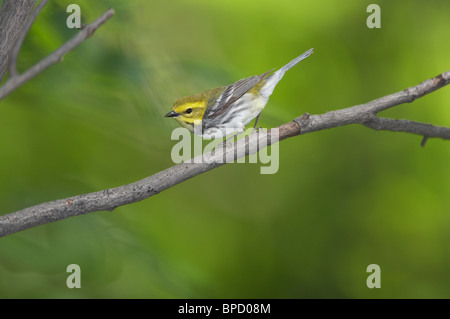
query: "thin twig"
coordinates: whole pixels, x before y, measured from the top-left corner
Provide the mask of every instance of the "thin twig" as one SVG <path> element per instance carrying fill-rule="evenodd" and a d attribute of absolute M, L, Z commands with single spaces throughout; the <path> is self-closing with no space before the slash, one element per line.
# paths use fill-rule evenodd
<path fill-rule="evenodd" d="M 431 125 L 431 124 L 422 123 L 409 120 L 397 119 L 392 119 L 375 117 L 373 120 L 362 123 L 366 126 L 375 130 L 381 130 L 397 132 L 403 132 L 421 135 L 427 137 L 427 139 L 433 137 L 435 138 L 450 139 L 450 128 Z"/>
<path fill-rule="evenodd" d="M 9 76 L 12 77 L 17 76 L 18 72 L 17 71 L 17 59 L 24 40 L 26 36 L 31 28 L 34 22 L 44 6 L 47 4 L 48 0 L 41 0 L 34 10 L 32 14 L 28 20 L 24 28 L 23 28 L 11 50 L 9 63 L 8 68 L 9 72 Z"/>
<path fill-rule="evenodd" d="M 14 212 L 0 217 L 0 237 L 40 225 L 91 212 L 106 210 L 110 211 L 120 206 L 140 201 L 193 177 L 222 165 L 223 152 L 219 151 L 214 154 L 210 153 L 202 155 L 210 161 L 197 161 L 198 157 L 190 162 L 176 165 L 139 181 L 126 185 L 101 191 L 48 202 Z M 279 127 L 279 141 L 298 135 L 351 124 L 362 124 L 377 130 L 399 131 L 423 135 L 432 138 L 450 139 L 450 128 L 438 127 L 432 125 L 405 120 L 395 120 L 375 117 L 377 113 L 388 108 L 417 99 L 442 87 L 450 82 L 450 71 L 403 91 L 386 96 L 368 103 L 355 106 L 318 115 L 305 114 Z M 238 140 L 231 149 L 227 148 L 224 155 L 235 154 L 240 154 L 237 158 L 249 155 L 263 139 L 267 141 L 267 135 L 270 131 L 251 135 L 247 138 Z M 267 145 L 271 143 L 269 138 Z"/>
<path fill-rule="evenodd" d="M 8 79 L 2 87 L 0 87 L 0 100 L 1 100 L 14 90 L 38 74 L 52 65 L 62 60 L 63 55 L 72 50 L 88 38 L 104 23 L 114 14 L 114 9 L 109 9 L 104 14 L 81 30 L 75 36 L 45 58 L 26 71 Z"/>

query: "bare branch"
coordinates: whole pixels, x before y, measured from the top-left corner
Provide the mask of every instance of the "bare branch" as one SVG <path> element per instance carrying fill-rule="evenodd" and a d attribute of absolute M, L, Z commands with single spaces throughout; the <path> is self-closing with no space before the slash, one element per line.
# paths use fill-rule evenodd
<path fill-rule="evenodd" d="M 20 86 L 50 66 L 60 61 L 64 55 L 76 47 L 89 37 L 104 23 L 114 14 L 114 9 L 109 9 L 99 18 L 84 28 L 75 36 L 45 58 L 23 73 L 9 78 L 1 88 L 0 86 L 0 100 L 6 97 L 7 95 Z"/>
<path fill-rule="evenodd" d="M 41 0 L 38 5 L 34 10 L 32 14 L 23 28 L 16 41 L 13 47 L 9 56 L 10 60 L 9 61 L 9 66 L 8 68 L 10 77 L 13 77 L 17 75 L 17 70 L 16 65 L 18 56 L 24 40 L 35 20 L 44 6 L 47 4 L 48 0 Z"/>
<path fill-rule="evenodd" d="M 143 200 L 184 181 L 222 165 L 223 155 L 227 156 L 231 154 L 242 154 L 238 158 L 249 155 L 251 150 L 255 150 L 260 141 L 267 140 L 268 134 L 272 134 L 272 130 L 268 130 L 237 141 L 233 148 L 203 155 L 203 161 L 198 157 L 186 163 L 176 165 L 139 181 L 126 185 L 101 191 L 48 202 L 5 215 L 0 217 L 0 237 L 36 226 L 95 211 L 112 210 L 120 206 Z M 445 139 L 450 139 L 450 128 L 436 126 L 405 120 L 396 120 L 376 117 L 377 113 L 388 108 L 407 102 L 411 102 L 448 84 L 450 79 L 450 71 L 449 71 L 406 90 L 363 104 L 318 115 L 305 114 L 279 127 L 279 141 L 294 136 L 351 124 L 362 124 L 373 129 L 405 132 L 423 135 L 427 138 L 435 137 Z M 266 144 L 270 145 L 271 138 Z"/>

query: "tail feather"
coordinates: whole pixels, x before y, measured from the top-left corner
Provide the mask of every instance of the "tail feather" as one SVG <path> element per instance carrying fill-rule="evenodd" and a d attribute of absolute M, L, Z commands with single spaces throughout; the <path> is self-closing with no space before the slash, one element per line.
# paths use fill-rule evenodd
<path fill-rule="evenodd" d="M 301 54 L 301 55 L 294 59 L 290 62 L 281 68 L 284 72 L 285 72 L 294 66 L 302 60 L 306 58 L 312 54 L 313 52 L 313 48 L 312 48 L 307 51 Z"/>
<path fill-rule="evenodd" d="M 284 75 L 286 71 L 287 71 L 298 63 L 302 60 L 306 58 L 313 53 L 313 48 L 312 48 L 307 51 L 303 53 L 299 56 L 291 61 L 287 64 L 272 74 L 266 77 L 265 79 L 266 85 L 262 88 L 261 92 L 262 96 L 263 96 L 268 99 L 269 97 L 272 93 L 275 87 L 282 78 Z"/>

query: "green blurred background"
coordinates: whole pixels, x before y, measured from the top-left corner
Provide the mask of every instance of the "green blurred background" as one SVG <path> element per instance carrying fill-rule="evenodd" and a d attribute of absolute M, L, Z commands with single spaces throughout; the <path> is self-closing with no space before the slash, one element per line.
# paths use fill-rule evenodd
<path fill-rule="evenodd" d="M 229 164 L 189 180 L 149 199 L 108 212 L 96 212 L 23 231 L 0 239 L 0 298 L 450 298 L 450 145 L 445 141 L 431 138 L 424 149 L 420 147 L 421 137 L 404 133 L 378 132 L 356 125 L 291 138 L 280 143 L 280 168 L 276 175 L 260 175 L 260 164 Z M 177 98 L 279 67 L 313 46 L 316 53 L 288 72 L 276 89 L 259 122 L 264 127 L 276 127 L 306 112 L 313 114 L 351 106 L 399 91 L 450 69 L 450 1 L 377 1 L 381 8 L 381 30 L 366 27 L 368 1 L 274 1 L 270 0 L 246 1 L 86 1 L 76 1 L 81 6 L 83 23 L 90 23 L 111 6 L 117 13 L 94 36 L 64 57 L 64 62 L 53 66 L 0 102 L 0 215 L 43 202 L 127 184 L 172 166 L 170 151 L 175 142 L 169 138 L 177 122 L 163 117 Z M 78 32 L 65 27 L 67 5 L 75 1 L 49 1 L 27 37 L 19 58 L 19 72 L 27 69 Z M 450 126 L 450 86 L 412 103 L 385 111 L 381 115 Z M 81 289 L 66 288 L 66 266 L 75 263 L 81 266 Z M 373 262 L 381 267 L 381 289 L 366 288 L 366 267 Z"/>

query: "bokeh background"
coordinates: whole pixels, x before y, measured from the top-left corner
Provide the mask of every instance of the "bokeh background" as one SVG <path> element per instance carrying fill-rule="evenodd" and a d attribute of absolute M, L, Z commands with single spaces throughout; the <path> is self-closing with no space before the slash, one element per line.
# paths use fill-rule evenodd
<path fill-rule="evenodd" d="M 260 175 L 260 164 L 230 164 L 198 176 L 139 203 L 120 207 L 112 212 L 96 212 L 23 231 L 0 239 L 0 298 L 450 298 L 450 144 L 433 138 L 421 149 L 421 137 L 409 134 L 375 131 L 354 125 L 288 139 L 280 143 L 280 166 L 277 175 Z M 279 67 L 313 46 L 316 53 L 289 71 L 279 84 L 259 121 L 263 127 L 276 127 L 306 112 L 321 113 L 365 102 L 406 88 L 450 69 L 450 1 L 377 1 L 381 8 L 381 30 L 366 27 L 368 1 L 264 1 L 180 1 L 80 1 L 83 23 L 89 23 L 112 6 L 117 14 L 82 45 L 66 55 L 63 62 L 53 66 L 0 102 L 0 215 L 43 202 L 127 184 L 172 166 L 170 151 L 175 142 L 169 138 L 177 122 L 163 117 L 177 98 Z M 69 1 L 51 1 L 36 21 L 19 56 L 19 71 L 27 69 L 77 33 L 65 26 Z M 384 111 L 381 115 L 450 126 L 450 86 L 412 103 Z M 74 263 L 81 266 L 81 289 L 66 288 L 66 266 Z M 366 288 L 367 266 L 374 263 L 381 267 L 381 289 Z"/>

